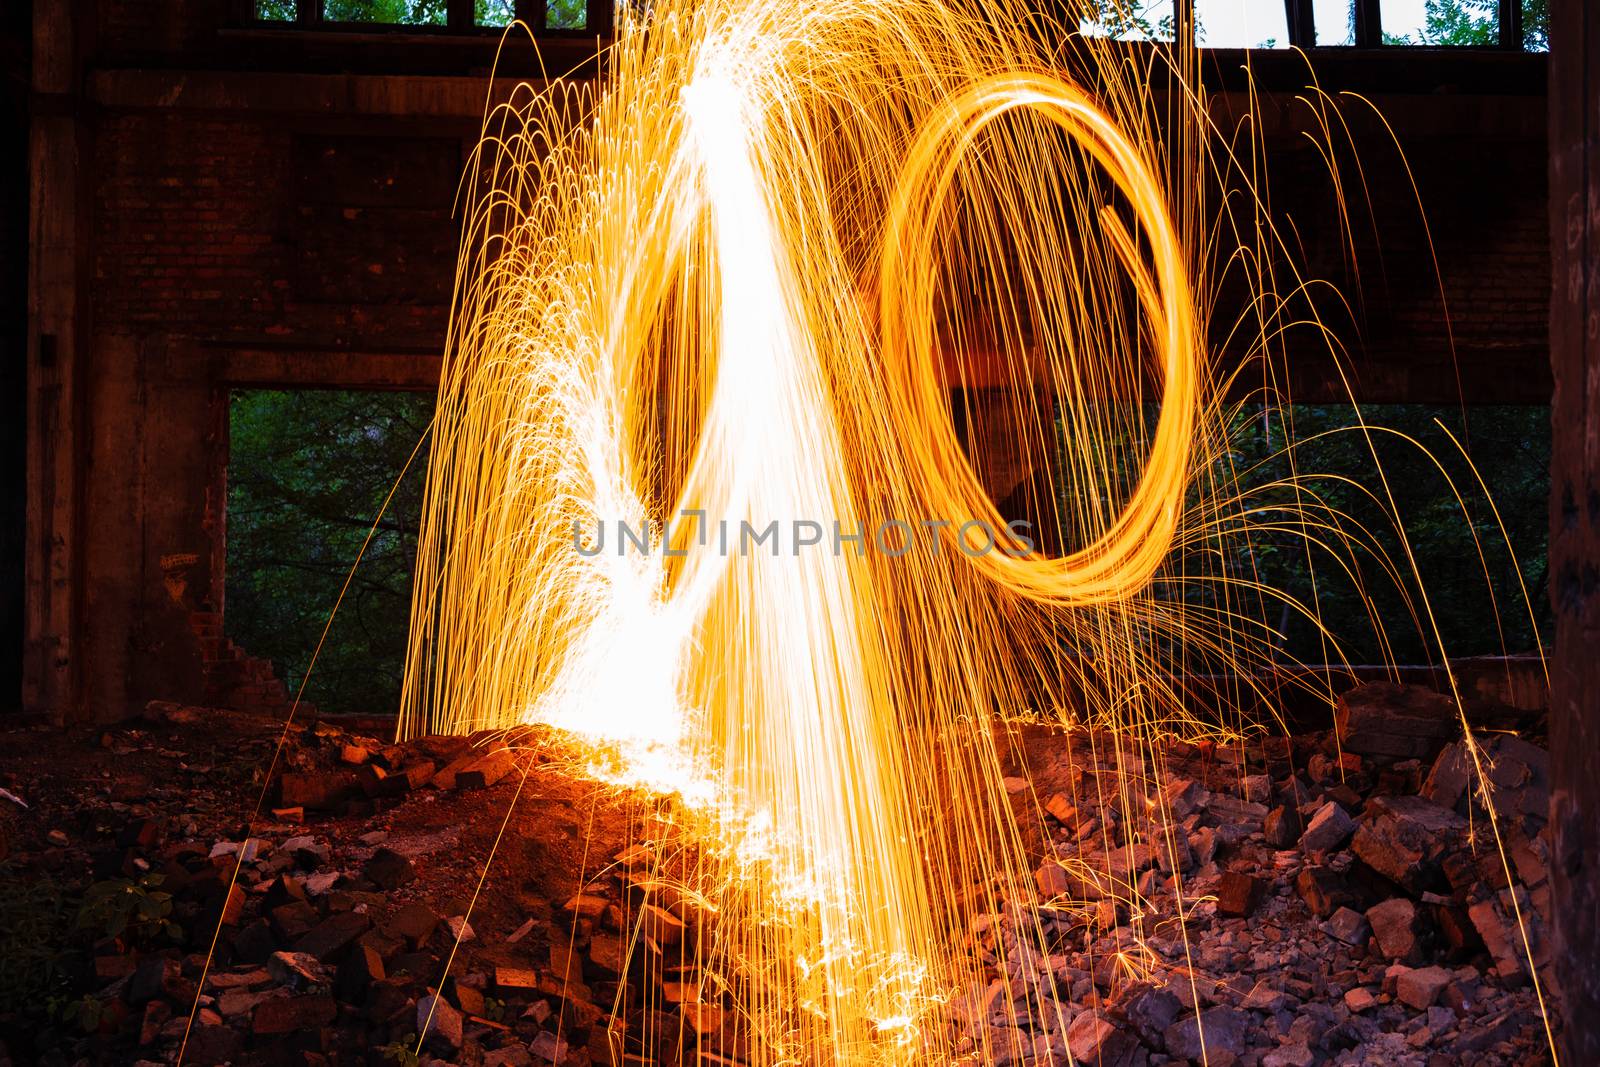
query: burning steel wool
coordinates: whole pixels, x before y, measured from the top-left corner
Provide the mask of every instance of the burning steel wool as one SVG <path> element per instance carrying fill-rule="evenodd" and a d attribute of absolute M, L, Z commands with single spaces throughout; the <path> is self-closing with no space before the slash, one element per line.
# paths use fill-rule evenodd
<path fill-rule="evenodd" d="M 1044 1019 L 1066 998 L 1049 968 L 1051 911 L 1068 903 L 1035 877 L 1009 802 L 1001 721 L 1023 717 L 1111 728 L 1135 757 L 1159 737 L 1238 737 L 1245 712 L 1198 713 L 1174 679 L 1187 671 L 1250 678 L 1276 655 L 1274 624 L 1286 610 L 1316 619 L 1316 607 L 1223 567 L 1221 550 L 1267 530 L 1293 532 L 1339 567 L 1373 542 L 1304 478 L 1250 489 L 1228 463 L 1226 394 L 1248 370 L 1270 383 L 1288 331 L 1306 317 L 1302 279 L 1273 276 L 1279 245 L 1252 190 L 1253 148 L 1220 140 L 1186 54 L 1144 70 L 1103 42 L 1077 38 L 1070 58 L 1046 50 L 1065 35 L 1006 3 L 927 0 L 670 0 L 623 12 L 596 88 L 521 89 L 493 109 L 464 187 L 469 202 L 450 345 L 434 435 L 402 730 L 411 732 L 556 727 L 582 770 L 623 790 L 666 798 L 705 858 L 673 891 L 693 894 L 719 921 L 673 949 L 737 1005 L 740 1057 L 755 1065 L 1071 1061 L 1063 1031 L 974 1026 L 967 992 L 1007 975 L 1009 1001 Z M 1205 345 L 1217 261 L 1249 283 L 1248 363 L 1221 367 Z M 1004 512 L 953 418 L 993 422 L 1034 519 Z M 1175 823 L 1157 773 L 1129 772 L 1105 806 Z M 1173 894 L 1158 906 L 1125 873 L 1113 892 L 1151 923 L 1181 923 L 1189 906 L 1175 852 Z M 987 963 L 972 951 L 973 929 L 995 913 L 1007 917 Z M 1376 573 L 1403 585 L 1415 577 L 1409 559 L 1384 559 Z M 1121 965 L 1138 970 L 1144 949 L 1129 943 Z M 630 952 L 661 951 L 635 928 Z"/>

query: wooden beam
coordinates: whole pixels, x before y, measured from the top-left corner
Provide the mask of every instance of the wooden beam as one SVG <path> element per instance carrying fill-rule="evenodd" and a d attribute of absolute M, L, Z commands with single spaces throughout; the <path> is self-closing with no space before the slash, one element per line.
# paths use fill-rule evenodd
<path fill-rule="evenodd" d="M 1552 259 L 1551 359 L 1553 379 L 1550 533 L 1548 563 L 1555 632 L 1551 669 L 1551 875 L 1555 937 L 1554 962 L 1564 1003 L 1563 1063 L 1600 1064 L 1600 795 L 1600 599 L 1600 332 L 1593 325 L 1600 312 L 1600 92 L 1600 12 L 1590 0 L 1554 0 L 1550 8 L 1550 228 Z"/>
<path fill-rule="evenodd" d="M 1354 0 L 1354 43 L 1357 48 L 1379 48 L 1382 44 L 1381 9 L 1380 0 Z"/>
<path fill-rule="evenodd" d="M 1498 24 L 1499 46 L 1503 49 L 1515 51 L 1523 51 L 1522 0 L 1498 0 Z"/>
<path fill-rule="evenodd" d="M 35 115 L 29 130 L 29 200 L 28 397 L 23 704 L 26 711 L 45 713 L 59 720 L 76 720 L 84 715 L 80 642 L 86 589 L 82 552 L 84 478 L 87 467 L 85 438 L 87 318 L 88 228 L 92 214 L 87 165 L 93 157 L 91 138 L 79 107 L 65 107 L 57 113 Z M 76 99 L 83 64 L 83 44 L 78 29 L 89 20 L 81 2 L 37 5 L 34 12 L 33 91 L 41 96 Z"/>
<path fill-rule="evenodd" d="M 1284 0 L 1288 36 L 1291 47 L 1302 49 L 1310 49 L 1316 45 L 1316 36 L 1313 0 Z"/>

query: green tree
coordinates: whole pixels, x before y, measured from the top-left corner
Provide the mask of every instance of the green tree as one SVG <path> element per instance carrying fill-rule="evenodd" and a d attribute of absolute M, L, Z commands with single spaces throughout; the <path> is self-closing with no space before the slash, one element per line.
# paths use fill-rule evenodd
<path fill-rule="evenodd" d="M 1443 46 L 1493 45 L 1498 42 L 1497 0 L 1427 0 L 1425 7 L 1425 20 L 1418 43 Z"/>
<path fill-rule="evenodd" d="M 1413 35 L 1384 34 L 1384 44 L 1443 47 L 1458 46 L 1491 46 L 1499 43 L 1498 0 L 1426 0 L 1423 26 Z M 1523 48 L 1532 51 L 1548 50 L 1548 0 L 1522 0 L 1522 24 Z"/>
<path fill-rule="evenodd" d="M 564 29 L 581 30 L 587 26 L 587 5 L 585 0 L 548 0 L 546 7 L 546 27 L 552 29 Z"/>
<path fill-rule="evenodd" d="M 1530 51 L 1547 51 L 1549 47 L 1548 36 L 1548 0 L 1522 0 L 1523 47 Z"/>
<path fill-rule="evenodd" d="M 1291 472 L 1303 476 L 1302 487 L 1342 515 L 1347 533 L 1357 535 L 1342 552 L 1361 569 L 1357 578 L 1346 575 L 1328 552 L 1285 528 L 1230 541 L 1225 550 L 1227 576 L 1255 578 L 1316 608 L 1319 616 L 1358 660 L 1423 663 L 1438 656 L 1427 627 L 1413 626 L 1405 593 L 1415 593 L 1418 579 L 1436 616 L 1446 651 L 1452 656 L 1524 651 L 1537 647 L 1549 621 L 1545 599 L 1549 441 L 1548 409 L 1527 407 L 1484 407 L 1470 410 L 1422 405 L 1374 405 L 1361 409 L 1366 424 L 1396 433 L 1355 431 L 1355 409 L 1341 405 L 1292 405 L 1282 409 L 1241 411 L 1236 417 L 1219 482 L 1239 471 L 1253 507 L 1293 509 L 1306 496 L 1287 486 Z M 1285 653 L 1308 662 L 1322 658 L 1321 640 L 1310 620 L 1288 616 Z M 1408 569 L 1402 531 L 1415 557 L 1418 576 L 1405 575 L 1401 589 L 1382 574 L 1378 552 Z M 1530 622 L 1522 586 L 1531 594 L 1538 633 Z M 1383 621 L 1388 648 L 1373 629 L 1373 616 Z M 1451 434 L 1469 449 L 1470 464 L 1451 441 Z M 1340 540 L 1315 530 L 1317 536 L 1336 546 Z"/>
<path fill-rule="evenodd" d="M 376 519 L 378 523 L 317 661 L 306 697 L 327 711 L 392 712 L 396 707 L 405 654 L 410 595 L 426 457 L 422 451 L 403 480 L 400 475 L 430 421 L 435 398 L 424 394 L 252 391 L 235 394 L 231 409 L 225 621 L 228 635 L 252 655 L 270 658 L 293 691 L 304 676 L 326 621 Z M 386 511 L 383 502 L 399 478 L 399 485 Z"/>
<path fill-rule="evenodd" d="M 474 16 L 475 24 L 481 26 L 506 26 L 515 19 L 515 5 L 513 0 L 474 0 Z"/>
<path fill-rule="evenodd" d="M 420 25 L 444 25 L 447 21 L 447 0 L 323 0 L 323 18 L 331 22 Z"/>

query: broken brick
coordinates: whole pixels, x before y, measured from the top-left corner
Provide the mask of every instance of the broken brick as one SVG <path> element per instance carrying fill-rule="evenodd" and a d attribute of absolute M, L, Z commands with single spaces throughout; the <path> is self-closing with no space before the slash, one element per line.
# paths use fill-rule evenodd
<path fill-rule="evenodd" d="M 332 960 L 340 951 L 360 937 L 370 927 L 370 921 L 365 914 L 351 911 L 333 915 L 320 923 L 296 942 L 293 947 L 293 952 L 309 954 L 324 962 Z"/>
<path fill-rule="evenodd" d="M 1396 797 L 1376 797 L 1369 803 L 1367 816 L 1357 829 L 1351 844 L 1352 851 L 1372 869 L 1414 893 L 1431 890 L 1442 878 L 1441 862 L 1445 856 L 1461 847 L 1467 830 L 1467 822 L 1454 812 L 1422 797 L 1400 796 Z"/>
<path fill-rule="evenodd" d="M 293 1033 L 297 1031 L 320 1028 L 333 1022 L 337 1015 L 337 1005 L 331 996 L 319 994 L 302 995 L 267 999 L 257 1005 L 252 1024 L 253 1032 L 260 1035 Z"/>
<path fill-rule="evenodd" d="M 280 780 L 280 806 L 287 808 L 298 807 L 308 810 L 331 810 L 337 808 L 357 790 L 355 775 L 342 771 L 306 773 L 285 773 Z"/>
<path fill-rule="evenodd" d="M 394 890 L 416 878 L 416 871 L 410 860 L 400 853 L 386 847 L 380 847 L 363 867 L 363 876 L 381 889 Z"/>
<path fill-rule="evenodd" d="M 1422 687 L 1376 682 L 1358 686 L 1339 696 L 1336 711 L 1336 729 L 1342 749 L 1365 756 L 1433 759 L 1442 748 L 1461 733 L 1461 723 L 1456 703 L 1449 697 Z"/>
<path fill-rule="evenodd" d="M 1230 871 L 1222 875 L 1217 888 L 1217 910 L 1219 914 L 1234 917 L 1247 917 L 1253 913 L 1261 895 L 1262 887 L 1259 880 L 1248 874 Z"/>
<path fill-rule="evenodd" d="M 516 757 L 510 750 L 501 748 L 491 752 L 458 771 L 456 778 L 456 788 L 465 790 L 480 789 L 494 785 L 517 767 Z"/>

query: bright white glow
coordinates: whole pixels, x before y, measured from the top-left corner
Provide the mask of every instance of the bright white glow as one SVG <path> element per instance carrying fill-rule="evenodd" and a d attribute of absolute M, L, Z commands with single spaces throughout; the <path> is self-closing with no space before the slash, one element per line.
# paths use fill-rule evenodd
<path fill-rule="evenodd" d="M 1252 48 L 1269 47 L 1284 48 L 1288 46 L 1288 37 L 1285 7 L 1281 0 L 1196 0 L 1196 14 L 1198 41 L 1201 47 L 1224 48 Z"/>
<path fill-rule="evenodd" d="M 1422 32 L 1426 18 L 1426 0 L 1381 0 L 1381 21 L 1383 33 L 1387 36 L 1404 36 L 1414 43 L 1422 43 Z"/>
<path fill-rule="evenodd" d="M 1351 0 L 1313 0 L 1313 15 L 1316 31 L 1316 45 L 1349 45 L 1354 43 L 1351 33 L 1351 19 L 1352 5 Z"/>

